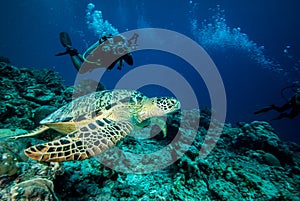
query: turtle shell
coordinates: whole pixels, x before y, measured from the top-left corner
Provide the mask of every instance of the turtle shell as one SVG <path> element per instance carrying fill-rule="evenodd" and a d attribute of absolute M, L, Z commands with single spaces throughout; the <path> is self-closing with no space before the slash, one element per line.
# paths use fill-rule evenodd
<path fill-rule="evenodd" d="M 55 123 L 70 122 L 78 122 L 90 119 L 104 112 L 121 103 L 129 102 L 133 104 L 136 104 L 148 98 L 138 91 L 120 90 L 105 90 L 103 91 L 99 91 L 88 94 L 80 97 L 65 105 L 54 112 L 41 121 L 40 120 L 40 124 L 47 124 L 47 125 Z"/>

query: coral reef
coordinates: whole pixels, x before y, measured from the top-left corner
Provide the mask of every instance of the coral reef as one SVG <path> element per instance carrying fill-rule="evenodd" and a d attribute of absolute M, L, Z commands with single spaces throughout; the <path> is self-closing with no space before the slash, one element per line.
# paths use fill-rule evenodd
<path fill-rule="evenodd" d="M 0 175 L 2 176 L 4 175 L 11 176 L 15 175 L 18 171 L 18 167 L 16 161 L 18 161 L 18 160 L 14 153 L 10 151 L 10 150 L 3 146 L 0 147 L 0 151 L 2 158 L 2 159 L 0 163 Z"/>
<path fill-rule="evenodd" d="M 12 201 L 29 200 L 39 200 L 50 201 L 54 201 L 58 200 L 56 196 L 55 195 L 53 188 L 53 182 L 46 179 L 39 178 L 35 178 L 37 179 L 33 179 L 22 182 L 16 185 L 11 189 L 11 193 Z"/>
<path fill-rule="evenodd" d="M 3 62 L 9 64 L 7 63 L 11 63 L 10 62 L 9 58 L 1 56 L 0 57 L 0 62 Z"/>
<path fill-rule="evenodd" d="M 0 141 L 0 157 L 2 158 L 2 162 L 0 164 L 0 200 L 6 201 L 15 200 L 57 200 L 56 196 L 53 190 L 53 186 L 52 181 L 59 175 L 63 173 L 63 168 L 57 164 L 54 166 L 46 165 L 41 163 L 37 163 L 28 159 L 23 152 L 24 148 L 30 143 L 39 143 L 42 141 L 35 139 L 23 139 L 19 140 L 8 139 Z"/>
<path fill-rule="evenodd" d="M 57 175 L 61 175 L 63 172 L 63 168 L 57 164 L 53 166 L 47 165 L 33 161 L 27 161 L 27 157 L 23 154 L 23 150 L 26 146 L 26 140 L 22 140 L 25 142 L 14 142 L 11 140 L 1 141 L 0 151 L 0 155 L 2 158 L 0 165 L 0 200 L 6 201 L 17 200 L 47 200 L 51 201 L 58 200 L 54 191 L 53 181 Z M 39 141 L 35 141 L 35 143 L 39 143 Z"/>
<path fill-rule="evenodd" d="M 65 104 L 71 100 L 72 95 L 67 95 L 64 93 L 68 93 L 62 83 L 60 76 L 54 71 L 44 69 L 42 70 L 20 68 L 20 69 L 2 62 L 0 64 L 0 95 L 1 93 L 0 102 L 0 128 L 18 129 L 16 128 L 33 130 L 38 124 L 37 120 L 35 116 L 40 115 L 41 107 L 46 108 L 44 106 L 59 107 Z M 45 110 L 43 115 L 44 116 L 52 112 L 54 108 Z"/>
<path fill-rule="evenodd" d="M 107 151 L 98 157 L 82 161 L 74 161 L 57 164 L 50 164 L 40 163 L 26 158 L 22 150 L 30 145 L 48 141 L 47 136 L 41 136 L 37 138 L 23 138 L 16 140 L 4 138 L 0 141 L 0 200 L 102 200 L 229 200 L 298 200 L 300 196 L 300 146 L 294 143 L 281 141 L 272 127 L 266 122 L 240 122 L 236 127 L 225 123 L 222 134 L 213 150 L 204 158 L 199 158 L 199 152 L 203 144 L 210 123 L 219 124 L 210 117 L 214 115 L 207 108 L 202 110 L 191 110 L 167 116 L 168 136 L 164 138 L 158 127 L 154 125 L 136 131 L 122 141 L 114 148 Z M 0 62 L 0 81 L 5 84 L 1 85 L 0 135 L 5 138 L 19 133 L 21 134 L 36 126 L 39 120 L 72 99 L 73 87 L 66 88 L 62 85 L 59 77 L 54 71 L 30 69 L 20 69 Z M 165 148 L 167 144 L 171 146 L 162 154 L 154 154 L 152 158 L 147 156 Z M 137 157 L 128 157 L 127 153 L 146 156 L 141 158 Z"/>
<path fill-rule="evenodd" d="M 80 162 L 64 163 L 65 174 L 54 181 L 57 194 L 61 199 L 70 198 L 77 200 L 296 200 L 300 196 L 299 189 L 300 174 L 299 167 L 300 147 L 293 143 L 287 143 L 280 141 L 268 123 L 264 122 L 254 122 L 236 127 L 226 124 L 222 135 L 213 151 L 204 160 L 199 157 L 200 148 L 207 131 L 204 127 L 209 119 L 201 121 L 196 138 L 186 153 L 173 164 L 168 167 L 156 172 L 145 174 L 128 174 L 114 171 L 102 165 L 95 159 Z M 164 145 L 169 143 L 169 139 L 159 140 L 153 139 L 141 140 L 127 138 L 116 146 L 120 149 L 137 153 L 143 153 L 155 151 L 161 149 Z M 118 166 L 135 169 L 144 161 L 138 161 L 134 158 L 126 158 L 121 154 L 109 150 L 102 155 L 106 157 L 105 166 L 109 160 L 118 160 Z M 182 111 L 185 120 L 180 124 L 187 128 L 193 128 L 199 117 L 199 111 Z M 163 161 L 170 160 L 170 156 L 161 155 L 152 163 L 159 163 Z M 179 135 L 191 136 L 191 129 L 180 129 Z M 201 120 L 209 117 L 208 111 L 202 111 Z M 150 131 L 143 130 L 133 135 L 139 136 Z M 178 147 L 185 147 L 184 140 L 178 142 Z M 74 189 L 74 183 L 78 185 Z M 131 167 L 130 163 L 136 165 Z"/>

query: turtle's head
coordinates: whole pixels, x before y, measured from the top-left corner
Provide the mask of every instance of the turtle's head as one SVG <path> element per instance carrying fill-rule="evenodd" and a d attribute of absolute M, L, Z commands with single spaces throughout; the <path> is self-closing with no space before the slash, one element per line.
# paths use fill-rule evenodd
<path fill-rule="evenodd" d="M 169 113 L 174 112 L 180 109 L 181 107 L 179 100 L 169 97 L 159 97 L 161 98 L 153 97 L 155 98 L 150 98 L 144 102 L 144 103 L 140 112 L 139 113 L 138 118 L 140 122 L 152 117 L 156 117 L 165 115 Z"/>
<path fill-rule="evenodd" d="M 163 97 L 159 98 L 152 98 L 150 99 L 153 103 L 154 106 L 158 112 L 158 116 L 167 114 L 173 112 L 174 112 L 180 109 L 181 107 L 179 100 L 175 99 L 176 98 L 166 97 Z"/>

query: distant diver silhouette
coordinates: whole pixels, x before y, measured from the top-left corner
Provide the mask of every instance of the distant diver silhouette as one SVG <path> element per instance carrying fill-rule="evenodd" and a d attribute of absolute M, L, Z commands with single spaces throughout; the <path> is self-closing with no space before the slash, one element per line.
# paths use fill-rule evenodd
<path fill-rule="evenodd" d="M 287 118 L 292 119 L 296 117 L 300 112 L 300 90 L 299 88 L 296 92 L 295 90 L 295 95 L 290 98 L 285 104 L 280 107 L 273 104 L 269 106 L 263 108 L 259 110 L 254 112 L 254 114 L 258 114 L 267 112 L 271 110 L 274 110 L 280 113 L 280 115 L 270 120 L 278 120 L 283 118 Z M 292 85 L 292 86 L 285 87 L 285 88 L 281 90 L 281 94 L 286 100 L 285 96 L 283 96 L 283 91 L 289 88 L 293 88 L 292 89 L 296 87 L 296 85 Z M 285 111 L 291 109 L 290 113 L 286 113 Z"/>
<path fill-rule="evenodd" d="M 137 38 L 137 34 L 133 36 L 127 41 L 123 36 L 119 35 L 114 36 L 110 35 L 101 37 L 97 42 L 87 49 L 83 55 L 79 54 L 77 50 L 72 45 L 72 43 L 68 33 L 66 32 L 61 32 L 59 36 L 60 36 L 60 41 L 62 46 L 66 48 L 65 52 L 55 54 L 55 56 L 60 56 L 68 54 L 71 56 L 71 59 L 74 66 L 80 73 L 84 73 L 88 71 L 91 71 L 96 68 L 105 68 L 110 71 L 114 66 L 118 64 L 117 70 L 121 70 L 123 66 L 123 59 L 128 65 L 133 66 L 133 59 L 130 51 L 134 48 L 130 48 L 136 46 Z M 86 68 L 81 68 L 84 61 L 88 64 Z M 131 40 L 135 40 L 132 45 Z"/>

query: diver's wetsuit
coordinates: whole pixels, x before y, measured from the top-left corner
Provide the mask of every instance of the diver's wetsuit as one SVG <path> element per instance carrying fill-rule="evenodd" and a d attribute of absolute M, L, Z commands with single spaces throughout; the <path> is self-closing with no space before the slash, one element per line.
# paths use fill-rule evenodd
<path fill-rule="evenodd" d="M 255 112 L 254 113 L 254 114 L 258 114 L 266 112 L 272 110 L 274 110 L 281 113 L 280 115 L 272 119 L 273 120 L 278 120 L 284 118 L 288 118 L 292 119 L 296 117 L 300 112 L 300 91 L 299 89 L 296 93 L 287 103 L 280 107 L 279 106 L 271 105 L 267 107 L 261 109 Z M 291 109 L 291 111 L 292 112 L 288 113 L 283 112 L 289 109 Z"/>
<path fill-rule="evenodd" d="M 73 49 L 71 40 L 67 32 L 61 32 L 60 35 L 60 41 L 64 48 L 65 46 L 66 50 L 67 51 L 60 53 L 54 55 L 56 56 L 60 56 L 68 54 L 72 57 L 71 58 L 72 62 L 77 71 L 80 71 L 81 66 L 84 61 L 83 55 L 79 54 L 77 50 L 77 49 L 74 48 Z M 117 59 L 108 66 L 106 66 L 106 68 L 108 71 L 112 69 L 117 63 L 118 65 L 117 69 L 120 70 L 121 70 L 123 66 L 123 60 L 129 65 L 133 66 L 133 59 L 131 53 L 128 53 L 124 55 Z M 114 37 L 110 34 L 111 35 L 101 37 L 99 40 L 99 45 L 103 43 L 109 39 Z M 126 40 L 119 36 L 115 36 L 122 39 L 122 40 Z"/>

